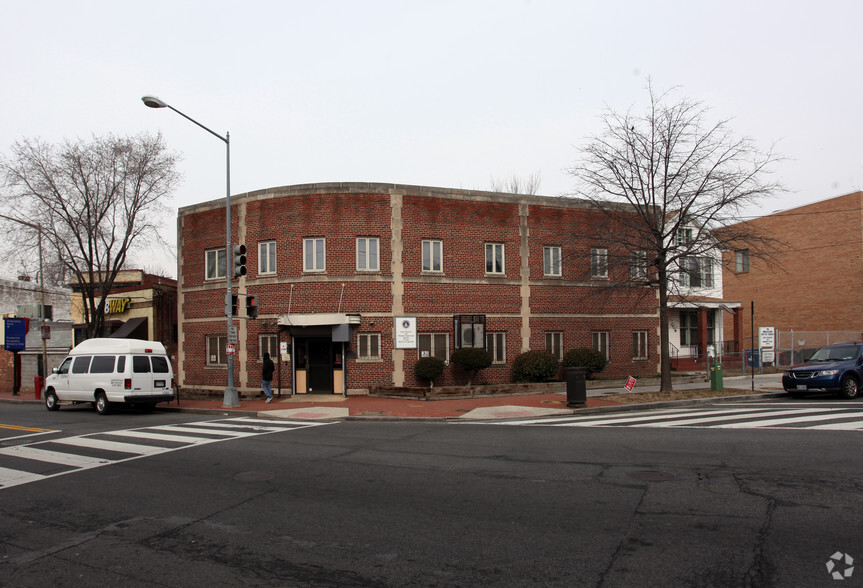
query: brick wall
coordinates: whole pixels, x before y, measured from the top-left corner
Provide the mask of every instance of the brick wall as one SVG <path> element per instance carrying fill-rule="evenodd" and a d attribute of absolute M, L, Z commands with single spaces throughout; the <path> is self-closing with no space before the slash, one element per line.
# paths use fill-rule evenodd
<path fill-rule="evenodd" d="M 863 256 L 863 191 L 849 194 L 755 219 L 745 224 L 778 243 L 770 259 L 761 259 L 751 254 L 749 272 L 734 272 L 734 251 L 725 253 L 723 275 L 725 299 L 742 302 L 744 341 L 748 341 L 751 333 L 751 305 L 754 301 L 756 326 L 772 326 L 781 331 L 863 331 Z M 725 338 L 730 339 L 733 326 L 729 320 L 725 329 Z"/>
<path fill-rule="evenodd" d="M 510 364 L 523 349 L 544 349 L 546 330 L 564 331 L 565 349 L 591 345 L 592 331 L 609 331 L 612 361 L 605 374 L 612 377 L 655 375 L 659 358 L 637 361 L 631 359 L 632 330 L 648 330 L 650 348 L 655 350 L 658 316 L 655 292 L 625 286 L 628 268 L 612 269 L 609 281 L 590 280 L 590 247 L 601 246 L 616 251 L 612 233 L 595 228 L 603 220 L 601 213 L 576 200 L 419 187 L 364 184 L 323 184 L 272 189 L 233 197 L 234 242 L 243 241 L 248 248 L 248 276 L 234 282 L 234 290 L 258 297 L 259 320 L 235 320 L 240 336 L 235 362 L 235 382 L 248 393 L 257 392 L 260 369 L 258 334 L 279 332 L 278 317 L 289 314 L 337 313 L 360 314 L 362 323 L 353 329 L 350 349 L 355 352 L 358 333 L 380 333 L 381 360 L 347 359 L 348 389 L 390 386 L 399 377 L 408 385 L 417 385 L 412 371 L 419 351 L 409 350 L 393 355 L 394 316 L 416 316 L 418 332 L 450 333 L 450 352 L 454 351 L 453 314 L 486 314 L 486 331 L 506 333 L 506 363 L 482 371 L 478 380 L 494 384 L 511 381 Z M 180 209 L 180 282 L 182 290 L 180 383 L 183 387 L 216 390 L 224 388 L 225 369 L 206 366 L 206 335 L 223 335 L 224 280 L 204 280 L 204 251 L 224 247 L 224 211 L 217 201 Z M 356 269 L 356 237 L 378 237 L 380 244 L 379 271 L 361 272 Z M 303 238 L 326 238 L 326 272 L 303 272 Z M 440 240 L 443 244 L 442 272 L 422 272 L 422 240 Z M 258 243 L 275 240 L 277 252 L 276 275 L 258 273 Z M 562 247 L 562 274 L 558 279 L 543 276 L 543 246 Z M 503 244 L 505 257 L 504 274 L 486 273 L 485 243 Z M 437 385 L 454 384 L 467 377 L 450 366 Z M 282 388 L 291 388 L 291 364 L 281 364 Z M 282 341 L 290 337 L 282 327 Z"/>

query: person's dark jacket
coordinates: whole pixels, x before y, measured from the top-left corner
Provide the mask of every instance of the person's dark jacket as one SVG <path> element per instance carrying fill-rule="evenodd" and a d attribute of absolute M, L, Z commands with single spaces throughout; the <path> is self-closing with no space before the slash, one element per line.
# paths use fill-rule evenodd
<path fill-rule="evenodd" d="M 270 381 L 272 380 L 275 367 L 273 362 L 270 358 L 268 353 L 264 354 L 262 373 L 262 379 L 266 381 Z"/>

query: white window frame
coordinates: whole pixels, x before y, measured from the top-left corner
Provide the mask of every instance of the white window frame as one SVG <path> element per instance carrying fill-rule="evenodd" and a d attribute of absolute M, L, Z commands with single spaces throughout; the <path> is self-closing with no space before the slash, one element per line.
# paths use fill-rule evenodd
<path fill-rule="evenodd" d="M 493 364 L 506 364 L 506 332 L 486 332 L 486 351 L 491 355 Z"/>
<path fill-rule="evenodd" d="M 258 349 L 259 347 L 258 357 L 259 361 L 263 361 L 263 354 L 266 352 L 270 354 L 270 358 L 274 361 L 279 357 L 279 349 L 278 334 L 270 333 L 263 333 L 258 335 Z"/>
<path fill-rule="evenodd" d="M 591 278 L 596 279 L 608 279 L 608 248 L 591 248 L 590 253 Z"/>
<path fill-rule="evenodd" d="M 705 256 L 700 257 L 694 256 L 681 258 L 682 269 L 680 275 L 680 281 L 682 286 L 697 289 L 709 289 L 714 287 L 713 258 Z"/>
<path fill-rule="evenodd" d="M 648 272 L 647 271 L 647 252 L 642 250 L 636 250 L 631 252 L 631 279 L 637 281 L 642 281 L 647 279 Z"/>
<path fill-rule="evenodd" d="M 276 251 L 276 241 L 272 240 L 267 241 L 258 242 L 258 275 L 271 275 L 276 274 L 276 264 L 277 260 Z"/>
<path fill-rule="evenodd" d="M 381 361 L 381 333 L 357 333 L 357 361 Z"/>
<path fill-rule="evenodd" d="M 380 271 L 380 239 L 377 237 L 357 237 L 356 242 L 356 267 L 357 271 L 366 272 L 376 272 Z"/>
<path fill-rule="evenodd" d="M 223 367 L 227 365 L 227 335 L 206 335 L 206 361 L 205 365 L 208 367 Z"/>
<path fill-rule="evenodd" d="M 303 239 L 303 271 L 306 273 L 322 273 L 326 271 L 326 239 L 322 237 L 308 237 Z"/>
<path fill-rule="evenodd" d="M 679 246 L 687 246 L 693 244 L 693 228 L 689 227 L 685 227 L 676 229 L 675 238 L 675 244 Z"/>
<path fill-rule="evenodd" d="M 501 243 L 485 243 L 485 271 L 486 275 L 505 275 L 505 244 Z"/>
<path fill-rule="evenodd" d="M 610 337 L 608 331 L 594 331 L 592 334 L 592 348 L 597 351 L 603 354 L 607 361 L 610 361 Z"/>
<path fill-rule="evenodd" d="M 559 362 L 563 360 L 563 331 L 547 331 L 545 334 L 545 346 L 546 350 L 554 355 Z"/>
<path fill-rule="evenodd" d="M 561 277 L 562 273 L 561 254 L 561 246 L 544 246 L 543 251 L 543 275 L 550 277 Z"/>
<path fill-rule="evenodd" d="M 442 273 L 443 251 L 443 240 L 427 239 L 422 241 L 422 265 L 421 270 L 425 273 Z"/>
<path fill-rule="evenodd" d="M 632 331 L 632 360 L 647 360 L 649 356 L 648 345 L 649 340 L 648 331 L 643 330 Z"/>
<path fill-rule="evenodd" d="M 418 333 L 417 339 L 418 341 L 417 351 L 419 359 L 423 358 L 422 351 L 424 346 L 423 343 L 424 338 L 428 338 L 429 343 L 430 357 L 438 357 L 448 363 L 449 361 L 449 333 L 433 332 L 425 332 L 423 333 Z M 435 344 L 435 340 L 440 338 L 440 336 L 443 336 L 443 344 L 444 349 L 438 349 Z"/>
<path fill-rule="evenodd" d="M 224 280 L 227 276 L 227 258 L 225 254 L 226 249 L 224 247 L 220 248 L 210 249 L 205 251 L 205 281 L 218 280 Z M 219 263 L 220 256 L 222 263 Z"/>

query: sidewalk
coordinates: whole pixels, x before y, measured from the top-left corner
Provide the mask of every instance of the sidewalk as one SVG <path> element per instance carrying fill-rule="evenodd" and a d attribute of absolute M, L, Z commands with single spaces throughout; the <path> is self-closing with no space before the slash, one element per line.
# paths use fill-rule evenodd
<path fill-rule="evenodd" d="M 156 410 L 164 410 L 302 420 L 388 420 L 495 420 L 572 414 L 576 412 L 648 408 L 669 403 L 625 404 L 603 399 L 603 397 L 627 392 L 622 386 L 611 388 L 591 388 L 587 390 L 587 405 L 582 408 L 568 408 L 565 393 L 436 400 L 397 399 L 360 396 L 316 395 L 276 396 L 272 403 L 266 404 L 263 395 L 255 399 L 241 398 L 239 408 L 222 408 L 222 398 L 204 399 L 180 399 L 169 404 L 160 403 Z M 781 393 L 780 376 L 773 374 L 755 376 L 755 394 Z M 6 391 L 0 391 L 0 402 L 43 403 L 30 391 L 24 391 L 17 397 Z M 745 390 L 748 395 L 752 387 L 751 376 L 724 377 L 725 388 Z M 676 383 L 675 390 L 710 388 L 708 382 Z M 658 391 L 659 385 L 636 386 L 633 393 Z M 705 400 L 671 401 L 675 405 L 706 401 Z"/>

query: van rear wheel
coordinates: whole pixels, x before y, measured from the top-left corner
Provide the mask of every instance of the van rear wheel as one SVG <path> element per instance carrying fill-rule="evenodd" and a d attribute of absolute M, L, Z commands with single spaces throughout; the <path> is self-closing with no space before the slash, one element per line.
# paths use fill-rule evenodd
<path fill-rule="evenodd" d="M 96 396 L 95 405 L 96 411 L 101 415 L 106 415 L 111 413 L 111 406 L 104 392 L 98 392 Z"/>
<path fill-rule="evenodd" d="M 47 410 L 51 411 L 55 411 L 59 410 L 59 402 L 57 396 L 53 390 L 47 390 L 45 397 L 45 403 Z"/>

